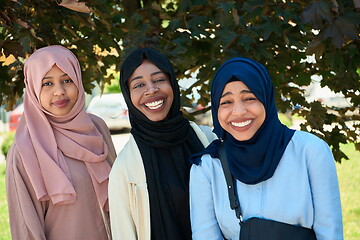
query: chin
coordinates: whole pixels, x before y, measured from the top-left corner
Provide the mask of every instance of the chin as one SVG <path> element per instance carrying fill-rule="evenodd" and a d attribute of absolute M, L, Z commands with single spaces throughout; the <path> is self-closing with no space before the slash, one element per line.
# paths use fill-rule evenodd
<path fill-rule="evenodd" d="M 154 122 L 156 122 L 164 120 L 166 117 L 167 116 L 163 117 L 148 117 L 148 119 Z"/>

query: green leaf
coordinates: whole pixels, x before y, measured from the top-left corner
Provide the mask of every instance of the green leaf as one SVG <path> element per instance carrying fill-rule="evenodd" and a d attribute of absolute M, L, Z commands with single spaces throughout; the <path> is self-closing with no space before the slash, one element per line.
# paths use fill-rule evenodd
<path fill-rule="evenodd" d="M 315 54 L 315 59 L 319 61 L 323 54 L 325 47 L 325 46 L 322 41 L 318 38 L 316 38 L 310 43 L 306 50 L 306 53 L 309 55 Z"/>
<path fill-rule="evenodd" d="M 318 29 L 322 27 L 323 25 L 323 20 L 324 20 L 328 23 L 332 22 L 332 18 L 333 19 L 330 6 L 328 2 L 321 0 L 320 1 L 316 1 L 311 3 L 310 4 L 304 11 L 302 15 L 305 23 L 313 23 L 313 26 Z"/>

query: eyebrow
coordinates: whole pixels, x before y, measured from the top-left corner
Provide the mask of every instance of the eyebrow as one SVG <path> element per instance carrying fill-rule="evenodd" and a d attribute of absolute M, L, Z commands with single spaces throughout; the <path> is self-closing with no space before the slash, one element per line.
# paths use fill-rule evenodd
<path fill-rule="evenodd" d="M 48 79 L 55 78 L 52 76 L 47 76 L 49 77 L 44 77 L 43 80 Z M 61 77 L 68 76 L 67 72 L 66 74 L 65 72 L 64 74 L 59 77 Z"/>
<path fill-rule="evenodd" d="M 222 94 L 220 98 L 222 98 L 226 96 L 234 94 L 231 92 L 227 92 L 223 94 L 223 96 Z M 245 90 L 243 90 L 240 92 L 241 94 L 246 93 L 253 93 L 249 90 L 243 89 Z"/>
<path fill-rule="evenodd" d="M 138 79 L 142 79 L 144 77 L 142 76 L 139 76 L 135 77 L 130 80 L 129 79 L 129 84 L 133 81 Z M 159 74 L 164 74 L 164 72 L 162 71 L 156 71 L 158 72 L 154 72 L 149 75 L 152 76 Z"/>

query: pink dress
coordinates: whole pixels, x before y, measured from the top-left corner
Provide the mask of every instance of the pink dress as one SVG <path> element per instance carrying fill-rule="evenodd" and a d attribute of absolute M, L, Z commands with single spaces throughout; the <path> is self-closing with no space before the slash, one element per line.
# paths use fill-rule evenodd
<path fill-rule="evenodd" d="M 83 161 L 79 161 L 65 156 L 65 159 L 69 167 L 72 181 L 77 195 L 75 203 L 62 205 L 53 205 L 51 201 L 39 201 L 31 184 L 28 176 L 26 172 L 16 144 L 11 147 L 7 157 L 6 180 L 7 196 L 10 221 L 11 234 L 13 240 L 37 239 L 60 240 L 100 240 L 111 239 L 109 219 L 109 213 L 102 210 L 96 196 L 90 175 Z M 92 115 L 91 118 L 96 127 L 103 136 L 109 150 L 107 160 L 111 166 L 117 156 L 112 142 L 110 133 L 105 123 L 99 118 Z"/>

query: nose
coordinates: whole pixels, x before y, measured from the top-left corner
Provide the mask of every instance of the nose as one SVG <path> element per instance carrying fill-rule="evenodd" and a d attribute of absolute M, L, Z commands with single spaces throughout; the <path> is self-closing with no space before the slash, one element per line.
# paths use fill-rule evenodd
<path fill-rule="evenodd" d="M 154 83 L 150 83 L 148 86 L 146 93 L 146 95 L 153 95 L 159 91 L 159 87 L 157 87 Z"/>
<path fill-rule="evenodd" d="M 65 93 L 65 89 L 63 85 L 61 84 L 55 84 L 54 93 L 55 96 L 64 95 Z"/>
<path fill-rule="evenodd" d="M 237 102 L 239 103 L 235 103 L 233 109 L 232 113 L 234 114 L 238 114 L 241 115 L 246 113 L 247 111 L 245 104 L 242 102 Z"/>

